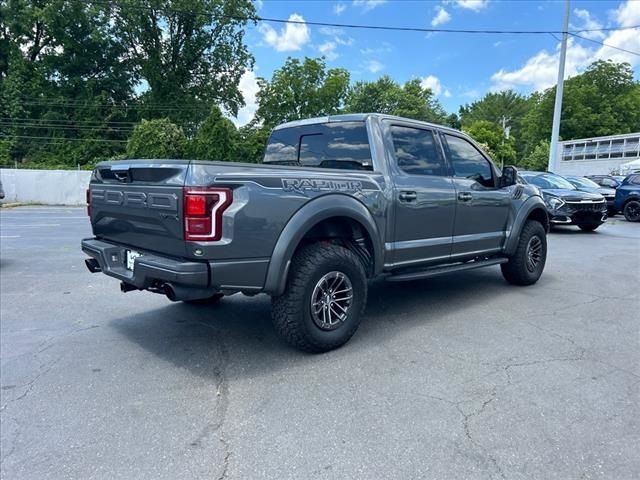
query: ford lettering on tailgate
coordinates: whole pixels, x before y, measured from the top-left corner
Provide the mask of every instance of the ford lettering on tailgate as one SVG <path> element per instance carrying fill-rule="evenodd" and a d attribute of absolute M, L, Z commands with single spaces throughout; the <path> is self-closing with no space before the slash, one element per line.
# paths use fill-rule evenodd
<path fill-rule="evenodd" d="M 93 188 L 91 190 L 91 203 L 103 203 L 109 205 L 115 205 L 136 208 L 143 208 L 158 209 L 166 211 L 177 212 L 178 208 L 178 195 L 171 193 L 148 193 L 137 191 L 127 191 Z"/>

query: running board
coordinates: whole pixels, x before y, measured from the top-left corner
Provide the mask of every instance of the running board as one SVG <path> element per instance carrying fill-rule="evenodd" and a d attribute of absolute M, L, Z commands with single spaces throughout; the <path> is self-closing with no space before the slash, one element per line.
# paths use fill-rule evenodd
<path fill-rule="evenodd" d="M 508 258 L 504 257 L 498 257 L 485 260 L 468 262 L 467 263 L 436 267 L 424 270 L 410 272 L 393 275 L 386 277 L 386 280 L 394 282 L 401 282 L 427 278 L 443 274 L 469 270 L 484 267 L 506 263 L 508 262 Z"/>

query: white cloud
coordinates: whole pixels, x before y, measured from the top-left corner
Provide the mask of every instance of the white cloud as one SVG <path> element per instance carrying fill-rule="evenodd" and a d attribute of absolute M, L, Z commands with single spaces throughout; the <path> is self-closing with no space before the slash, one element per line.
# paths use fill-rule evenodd
<path fill-rule="evenodd" d="M 262 9 L 262 8 L 264 4 L 264 0 L 255 0 L 256 9 L 258 10 Z"/>
<path fill-rule="evenodd" d="M 447 88 L 443 87 L 440 81 L 437 77 L 433 75 L 429 75 L 429 76 L 422 78 L 420 83 L 421 87 L 426 89 L 430 89 L 435 96 L 440 96 L 441 94 L 448 98 L 452 95 Z"/>
<path fill-rule="evenodd" d="M 263 36 L 264 42 L 279 52 L 292 51 L 300 50 L 304 45 L 310 41 L 310 30 L 306 23 L 287 23 L 279 32 L 266 23 L 261 23 L 258 29 Z M 300 15 L 294 13 L 289 16 L 289 21 L 300 22 L 304 22 L 304 18 Z"/>
<path fill-rule="evenodd" d="M 387 0 L 353 0 L 353 2 L 352 2 L 354 6 L 361 7 L 364 12 L 366 12 L 372 10 L 377 7 L 387 2 Z"/>
<path fill-rule="evenodd" d="M 334 13 L 337 15 L 341 15 L 347 7 L 344 3 L 336 3 L 333 8 Z"/>
<path fill-rule="evenodd" d="M 384 69 L 385 67 L 382 63 L 376 60 L 371 60 L 366 63 L 366 68 L 372 73 L 376 73 Z"/>
<path fill-rule="evenodd" d="M 490 0 L 456 0 L 456 3 L 459 7 L 477 12 L 487 7 Z"/>
<path fill-rule="evenodd" d="M 594 17 L 591 14 L 588 10 L 575 8 L 573 12 L 577 18 L 583 21 L 578 25 L 571 25 L 570 30 L 593 30 L 602 28 L 602 24 Z M 579 35 L 592 39 L 600 40 L 606 37 L 605 33 L 601 31 L 594 31 L 590 32 L 581 32 Z"/>
<path fill-rule="evenodd" d="M 256 77 L 255 71 L 246 70 L 242 76 L 239 83 L 239 89 L 243 96 L 245 102 L 245 106 L 239 110 L 237 117 L 231 120 L 238 126 L 241 126 L 250 122 L 254 115 L 257 108 L 256 97 L 259 89 Z"/>
<path fill-rule="evenodd" d="M 339 55 L 336 51 L 337 46 L 336 42 L 332 41 L 328 41 L 320 45 L 318 49 L 322 55 L 331 61 L 339 57 Z"/>
<path fill-rule="evenodd" d="M 362 49 L 360 49 L 360 53 L 364 55 L 378 55 L 388 53 L 392 51 L 393 49 L 391 44 L 387 42 L 382 42 L 381 46 L 373 48 L 369 47 Z"/>
<path fill-rule="evenodd" d="M 431 21 L 431 26 L 434 27 L 447 23 L 451 20 L 451 16 L 442 6 L 436 6 L 437 13 Z"/>
<path fill-rule="evenodd" d="M 554 53 L 543 50 L 527 60 L 521 68 L 511 71 L 501 69 L 490 77 L 493 83 L 492 90 L 519 87 L 540 90 L 556 85 L 559 57 L 559 44 Z M 567 46 L 567 56 L 565 66 L 565 78 L 571 77 L 583 71 L 592 63 L 597 60 L 612 60 L 618 62 L 627 62 L 634 66 L 640 64 L 640 57 L 606 46 L 598 46 L 591 43 L 585 44 L 578 39 L 570 36 Z M 601 41 L 605 44 L 636 52 L 640 51 L 640 36 L 635 29 L 608 32 Z M 640 2 L 628 0 L 611 13 L 615 26 L 626 27 L 640 24 Z"/>

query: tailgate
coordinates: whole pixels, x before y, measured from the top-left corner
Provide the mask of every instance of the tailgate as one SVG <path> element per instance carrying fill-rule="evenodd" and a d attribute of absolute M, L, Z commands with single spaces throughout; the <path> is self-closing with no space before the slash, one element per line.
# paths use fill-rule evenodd
<path fill-rule="evenodd" d="M 183 192 L 189 161 L 173 160 L 165 161 L 136 160 L 138 161 L 107 162 L 97 165 L 91 180 L 88 195 L 93 233 L 98 238 L 146 250 L 178 256 L 185 256 L 185 244 L 183 240 Z"/>

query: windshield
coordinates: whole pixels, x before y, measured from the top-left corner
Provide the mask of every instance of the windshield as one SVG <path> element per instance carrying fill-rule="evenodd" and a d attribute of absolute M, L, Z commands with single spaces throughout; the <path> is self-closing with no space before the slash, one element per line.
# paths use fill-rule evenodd
<path fill-rule="evenodd" d="M 568 181 L 561 177 L 555 175 L 549 174 L 523 174 L 522 177 L 529 183 L 544 189 L 560 189 L 575 190 L 576 188 Z"/>
<path fill-rule="evenodd" d="M 596 183 L 589 179 L 581 177 L 571 177 L 567 179 L 576 187 L 596 188 L 600 188 L 600 186 Z"/>

